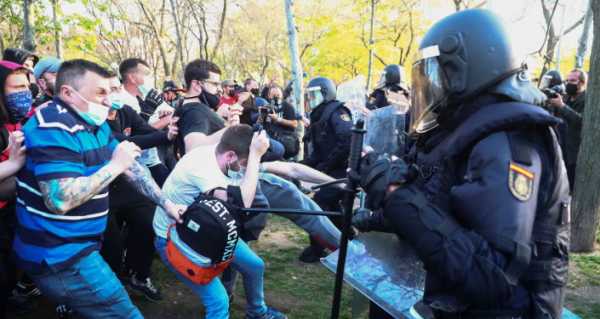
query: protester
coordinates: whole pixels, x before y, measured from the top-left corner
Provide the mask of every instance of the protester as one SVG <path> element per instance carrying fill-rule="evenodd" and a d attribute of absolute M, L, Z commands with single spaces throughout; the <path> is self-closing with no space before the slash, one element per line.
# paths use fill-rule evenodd
<path fill-rule="evenodd" d="M 11 248 L 15 231 L 14 226 L 15 222 L 15 207 L 14 203 L 16 191 L 16 185 L 14 176 L 23 165 L 25 160 L 25 151 L 22 145 L 24 139 L 19 122 L 22 118 L 18 115 L 31 106 L 32 100 L 29 88 L 28 72 L 22 65 L 7 61 L 0 61 L 0 148 L 1 152 L 0 157 L 0 318 L 4 318 L 9 297 L 11 297 L 11 305 L 19 310 L 26 310 L 29 306 L 27 298 L 33 291 L 20 282 L 21 287 L 16 286 L 19 275 L 11 255 Z M 14 294 L 12 288 L 16 288 Z"/>
<path fill-rule="evenodd" d="M 236 91 L 235 90 L 235 82 L 232 80 L 223 80 L 222 85 L 223 93 L 220 98 L 220 104 L 233 105 L 237 103 L 238 101 L 238 95 Z"/>
<path fill-rule="evenodd" d="M 155 251 L 153 246 L 154 234 L 152 226 L 152 222 L 156 205 L 137 190 L 128 182 L 124 176 L 119 176 L 109 185 L 109 211 L 108 224 L 104 234 L 104 238 L 101 254 L 121 280 L 135 290 L 143 293 L 145 297 L 151 301 L 158 301 L 162 299 L 162 295 L 157 287 L 155 287 L 150 277 L 150 271 Z M 150 126 L 137 112 L 127 105 L 123 104 L 123 88 L 116 75 L 112 74 L 109 79 L 111 107 L 107 119 L 109 125 L 117 141 L 131 141 L 143 149 L 171 144 L 177 134 L 176 118 L 173 122 L 168 131 L 159 131 Z M 128 225 L 125 239 L 121 237 L 123 221 Z M 122 269 L 123 255 L 125 249 L 124 269 Z"/>
<path fill-rule="evenodd" d="M 181 98 L 180 94 L 183 90 L 176 86 L 175 82 L 173 81 L 165 81 L 163 84 L 163 89 L 162 94 L 163 100 L 167 103 L 172 107 L 176 107 Z"/>
<path fill-rule="evenodd" d="M 555 115 L 563 119 L 564 123 L 559 124 L 558 130 L 565 163 L 571 188 L 571 193 L 574 190 L 577 159 L 582 137 L 582 118 L 585 106 L 585 99 L 587 83 L 587 76 L 586 72 L 580 69 L 574 69 L 567 76 L 565 88 L 565 95 L 549 99 L 549 103 Z"/>
<path fill-rule="evenodd" d="M 33 68 L 33 74 L 35 78 L 41 94 L 33 103 L 33 108 L 36 108 L 52 100 L 56 93 L 55 83 L 58 70 L 62 62 L 60 59 L 53 57 L 45 57 L 38 61 Z"/>
<path fill-rule="evenodd" d="M 225 125 L 235 125 L 239 123 L 239 117 L 240 111 L 237 109 L 233 109 L 228 113 L 227 123 L 214 111 L 219 103 L 220 70 L 217 65 L 209 61 L 203 60 L 195 60 L 186 65 L 184 74 L 187 91 L 186 91 L 183 104 L 176 110 L 175 116 L 179 118 L 179 134 L 176 140 L 176 151 L 182 156 L 194 148 L 201 145 L 216 144 L 225 130 Z"/>
<path fill-rule="evenodd" d="M 249 208 L 254 199 L 258 180 L 258 171 L 260 159 L 268 148 L 268 140 L 265 132 L 253 134 L 251 127 L 243 125 L 229 127 L 224 133 L 218 145 L 201 146 L 187 153 L 179 162 L 165 183 L 164 190 L 165 196 L 174 202 L 189 206 L 200 193 L 208 194 L 212 192 L 212 195 L 225 201 L 232 200 L 231 194 L 226 191 L 228 187 L 239 185 L 230 179 L 230 171 L 236 171 L 245 168 L 245 174 L 238 187 L 244 206 Z M 166 256 L 166 250 L 169 227 L 175 222 L 158 207 L 154 221 L 154 228 L 157 236 L 156 247 L 163 261 L 173 273 L 199 296 L 205 307 L 205 318 L 229 318 L 229 303 L 227 293 L 217 276 L 204 285 L 194 283 L 178 272 Z M 232 266 L 242 273 L 245 285 L 247 303 L 246 318 L 286 318 L 284 314 L 265 305 L 263 287 L 264 263 L 241 238 L 235 249 Z M 212 264 L 210 260 L 177 243 L 176 232 L 171 232 L 170 237 L 182 250 L 187 258 L 200 267 L 208 267 Z M 196 168 L 203 167 L 202 171 Z"/>
<path fill-rule="evenodd" d="M 142 118 L 148 121 L 154 128 L 161 129 L 165 128 L 170 122 L 170 117 L 174 110 L 165 103 L 161 95 L 157 90 L 153 88 L 151 72 L 148 63 L 141 59 L 135 58 L 130 58 L 122 61 L 119 67 L 119 71 L 125 92 L 121 94 L 124 103 L 128 105 L 138 112 Z M 155 181 L 160 185 L 164 183 L 169 173 L 168 167 L 161 161 L 157 148 L 150 148 L 142 152 L 140 162 L 149 168 Z"/>
<path fill-rule="evenodd" d="M 17 228 L 13 249 L 18 265 L 28 273 L 43 293 L 55 302 L 65 304 L 84 317 L 143 318 L 131 301 L 117 278 L 98 253 L 102 234 L 106 226 L 109 201 L 108 185 L 123 172 L 136 189 L 165 209 L 177 221 L 185 207 L 171 203 L 162 193 L 145 169 L 134 160 L 141 151 L 136 145 L 127 141 L 119 143 L 115 140 L 106 121 L 110 105 L 108 97 L 110 91 L 108 71 L 94 63 L 84 60 L 72 60 L 62 63 L 56 79 L 56 99 L 44 107 L 39 109 L 23 128 L 29 160 L 18 175 Z"/>
<path fill-rule="evenodd" d="M 256 100 L 259 96 L 260 92 L 258 82 L 251 78 L 247 78 L 244 82 L 243 92 L 238 95 L 238 103 L 242 105 L 243 109 L 243 112 L 240 117 L 240 123 L 245 124 L 252 125 L 253 123 L 251 116 L 259 112 L 256 105 Z"/>
<path fill-rule="evenodd" d="M 27 69 L 33 71 L 34 67 L 37 63 L 39 61 L 39 57 L 33 53 L 29 51 L 24 49 L 12 48 L 6 48 L 3 53 L 3 60 L 13 62 L 21 65 Z"/>
<path fill-rule="evenodd" d="M 298 124 L 297 115 L 293 106 L 283 99 L 283 91 L 278 85 L 272 85 L 268 91 L 268 100 L 270 104 L 270 108 L 267 110 L 268 114 L 269 124 L 267 129 L 271 137 L 282 144 L 285 149 L 284 158 L 288 159 L 297 155 L 299 151 L 299 140 L 296 135 L 295 130 Z"/>

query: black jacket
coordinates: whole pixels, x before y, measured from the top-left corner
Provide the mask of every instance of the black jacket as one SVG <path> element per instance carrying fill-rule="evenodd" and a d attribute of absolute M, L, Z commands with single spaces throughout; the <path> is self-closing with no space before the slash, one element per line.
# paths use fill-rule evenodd
<path fill-rule="evenodd" d="M 565 107 L 555 109 L 555 114 L 562 119 L 564 122 L 558 126 L 559 138 L 564 158 L 566 165 L 572 165 L 576 164 L 579 148 L 581 143 L 582 117 L 585 106 L 585 91 L 574 98 L 567 96 L 564 99 Z"/>

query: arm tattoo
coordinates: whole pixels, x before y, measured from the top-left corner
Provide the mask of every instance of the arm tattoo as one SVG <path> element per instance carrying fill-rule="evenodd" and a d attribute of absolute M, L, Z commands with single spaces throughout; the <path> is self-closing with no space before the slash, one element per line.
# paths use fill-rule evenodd
<path fill-rule="evenodd" d="M 89 176 L 74 178 L 66 178 L 44 181 L 39 183 L 45 204 L 49 210 L 57 214 L 64 214 L 88 201 L 99 192 L 110 184 L 116 177 L 108 168 L 104 167 L 95 173 Z"/>
<path fill-rule="evenodd" d="M 128 181 L 142 194 L 148 198 L 156 204 L 163 207 L 166 199 L 162 194 L 161 190 L 152 177 L 148 169 L 137 161 L 135 161 L 125 173 Z"/>

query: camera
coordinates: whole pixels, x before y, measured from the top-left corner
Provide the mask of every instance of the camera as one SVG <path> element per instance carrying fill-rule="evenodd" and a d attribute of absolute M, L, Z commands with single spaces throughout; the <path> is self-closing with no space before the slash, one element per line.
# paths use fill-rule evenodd
<path fill-rule="evenodd" d="M 557 85 L 550 87 L 541 89 L 542 92 L 549 98 L 556 98 L 561 96 L 565 94 L 565 90 L 564 85 L 560 84 L 561 85 Z"/>
<path fill-rule="evenodd" d="M 244 87 L 236 83 L 234 86 L 233 91 L 235 95 L 239 94 L 240 93 L 245 92 L 245 91 Z"/>

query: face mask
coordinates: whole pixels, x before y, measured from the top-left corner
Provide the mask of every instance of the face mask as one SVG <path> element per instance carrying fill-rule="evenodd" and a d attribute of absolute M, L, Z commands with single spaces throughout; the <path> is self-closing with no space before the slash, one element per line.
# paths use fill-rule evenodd
<path fill-rule="evenodd" d="M 98 126 L 102 125 L 106 120 L 108 116 L 109 111 L 109 107 L 104 106 L 104 105 L 89 101 L 81 96 L 76 90 L 71 91 L 77 94 L 76 95 L 88 105 L 88 112 L 82 112 L 77 110 L 79 114 L 88 124 Z"/>
<path fill-rule="evenodd" d="M 212 109 L 216 109 L 220 102 L 219 96 L 214 94 L 211 94 L 203 90 L 200 95 L 199 99 L 201 101 Z"/>
<path fill-rule="evenodd" d="M 138 86 L 138 89 L 143 99 L 144 98 L 145 98 L 149 92 L 153 89 L 152 87 L 145 84 L 143 84 Z"/>
<path fill-rule="evenodd" d="M 241 171 L 241 167 L 237 161 L 230 164 L 229 162 L 227 165 L 227 176 L 232 179 L 235 180 L 237 180 Z M 238 168 L 237 170 L 233 170 L 232 167 L 236 167 Z"/>
<path fill-rule="evenodd" d="M 55 88 L 55 83 L 53 82 L 46 82 L 47 94 L 51 96 L 54 96 Z"/>
<path fill-rule="evenodd" d="M 271 99 L 271 102 L 272 104 L 277 106 L 281 104 L 281 99 L 279 97 L 275 97 Z"/>
<path fill-rule="evenodd" d="M 35 83 L 31 83 L 29 88 L 31 92 L 32 98 L 36 98 L 38 95 L 40 91 L 39 86 Z"/>
<path fill-rule="evenodd" d="M 258 96 L 260 93 L 258 88 L 254 88 L 249 91 L 255 96 Z"/>
<path fill-rule="evenodd" d="M 27 90 L 8 94 L 6 96 L 6 105 L 9 115 L 11 122 L 16 123 L 21 121 L 28 114 L 31 109 L 32 101 L 31 91 Z"/>
<path fill-rule="evenodd" d="M 112 93 L 109 97 L 110 102 L 111 100 L 111 108 L 115 110 L 119 110 L 122 109 L 125 103 L 123 98 L 120 93 Z"/>
<path fill-rule="evenodd" d="M 578 85 L 573 83 L 567 83 L 565 87 L 565 90 L 568 95 L 573 96 L 577 94 L 578 90 Z"/>

